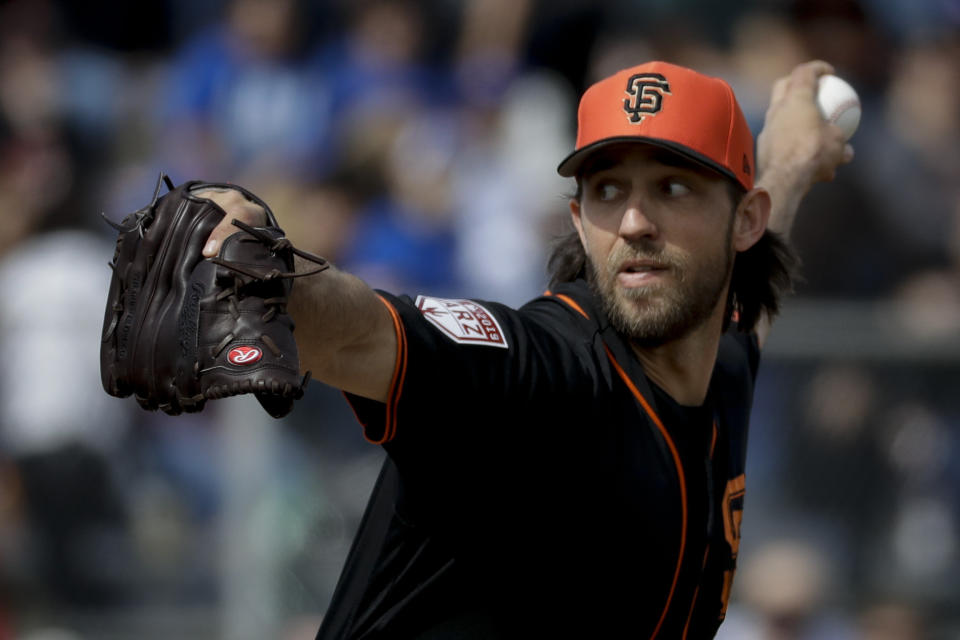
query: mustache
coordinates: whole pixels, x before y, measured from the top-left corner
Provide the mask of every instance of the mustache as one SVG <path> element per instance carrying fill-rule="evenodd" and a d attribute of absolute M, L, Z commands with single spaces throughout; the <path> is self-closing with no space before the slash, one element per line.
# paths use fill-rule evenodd
<path fill-rule="evenodd" d="M 615 275 L 623 263 L 630 261 L 639 261 L 650 262 L 661 268 L 669 269 L 681 274 L 685 272 L 686 261 L 669 250 L 665 248 L 656 249 L 648 246 L 630 245 L 622 245 L 613 249 L 607 259 L 605 266 L 610 275 Z"/>

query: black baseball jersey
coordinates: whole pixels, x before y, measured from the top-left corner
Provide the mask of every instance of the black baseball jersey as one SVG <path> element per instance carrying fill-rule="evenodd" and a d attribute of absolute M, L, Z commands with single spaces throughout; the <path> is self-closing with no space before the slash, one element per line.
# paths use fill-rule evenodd
<path fill-rule="evenodd" d="M 397 367 L 386 404 L 347 395 L 368 438 L 389 453 L 317 639 L 598 637 L 613 638 L 712 638 L 724 614 L 735 567 L 744 489 L 744 463 L 748 418 L 759 355 L 755 336 L 730 332 L 723 337 L 707 400 L 702 407 L 682 407 L 649 382 L 628 342 L 610 327 L 588 286 L 581 281 L 560 286 L 516 310 L 495 303 L 422 297 L 415 300 L 380 294 L 394 318 L 398 339 Z"/>

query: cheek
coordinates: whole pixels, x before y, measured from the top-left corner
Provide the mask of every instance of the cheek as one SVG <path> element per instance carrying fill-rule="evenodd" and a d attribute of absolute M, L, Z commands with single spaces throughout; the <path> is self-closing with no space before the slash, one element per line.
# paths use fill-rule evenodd
<path fill-rule="evenodd" d="M 592 200 L 583 204 L 581 219 L 583 226 L 593 230 L 594 233 L 613 234 L 618 234 L 623 214 L 623 210 L 622 206 L 614 203 L 609 203 L 597 202 Z"/>
<path fill-rule="evenodd" d="M 732 219 L 725 217 L 721 219 L 705 219 L 691 220 L 689 224 L 677 229 L 674 236 L 679 242 L 683 242 L 687 250 L 694 253 L 701 253 L 712 254 L 726 251 L 732 241 Z"/>
<path fill-rule="evenodd" d="M 580 234 L 586 253 L 595 261 L 599 260 L 602 262 L 604 258 L 608 255 L 617 238 L 617 234 L 603 227 L 592 224 L 591 220 L 584 218 L 581 222 Z"/>

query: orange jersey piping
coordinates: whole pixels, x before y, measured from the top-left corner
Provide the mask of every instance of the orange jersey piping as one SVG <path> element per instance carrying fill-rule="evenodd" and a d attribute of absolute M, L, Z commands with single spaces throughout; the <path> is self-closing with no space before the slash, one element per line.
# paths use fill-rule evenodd
<path fill-rule="evenodd" d="M 717 422 L 714 419 L 712 430 L 712 438 L 711 440 L 709 456 L 712 461 L 714 452 L 718 434 Z"/>
<path fill-rule="evenodd" d="M 407 341 L 404 327 L 395 308 L 384 298 L 378 294 L 378 298 L 390 312 L 397 340 L 397 349 L 395 365 L 391 380 L 386 407 L 386 414 L 383 434 L 380 440 L 375 440 L 368 437 L 365 430 L 364 437 L 373 444 L 383 444 L 391 441 L 396 435 L 396 421 L 397 410 L 404 383 L 407 366 Z"/>
<path fill-rule="evenodd" d="M 667 600 L 658 622 L 650 638 L 656 638 L 668 613 L 681 571 L 686 542 L 687 516 L 687 495 L 684 472 L 680 456 L 672 439 L 658 416 L 617 361 L 607 345 L 603 345 L 607 355 L 617 372 L 658 429 L 667 444 L 673 458 L 677 470 L 681 499 L 681 528 L 680 543 L 676 567 Z"/>
<path fill-rule="evenodd" d="M 687 635 L 697 599 L 700 585 L 698 583 L 693 596 L 687 620 L 684 627 L 683 635 L 681 640 L 686 640 Z M 704 555 L 702 572 L 705 570 L 709 553 L 710 547 L 708 542 Z"/>
<path fill-rule="evenodd" d="M 546 290 L 544 295 L 558 298 L 564 302 L 580 314 L 585 318 L 589 319 L 589 315 L 582 309 L 578 303 L 568 296 L 564 294 L 553 294 L 550 290 Z"/>

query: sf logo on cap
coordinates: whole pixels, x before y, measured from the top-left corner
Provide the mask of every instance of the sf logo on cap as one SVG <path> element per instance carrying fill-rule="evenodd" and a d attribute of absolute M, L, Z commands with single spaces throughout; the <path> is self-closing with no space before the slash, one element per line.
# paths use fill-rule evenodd
<path fill-rule="evenodd" d="M 670 94 L 669 84 L 663 75 L 655 73 L 643 73 L 631 76 L 627 82 L 626 92 L 630 97 L 624 100 L 624 110 L 629 117 L 630 122 L 635 123 L 641 122 L 646 115 L 653 115 L 659 112 L 662 107 L 663 94 Z"/>

